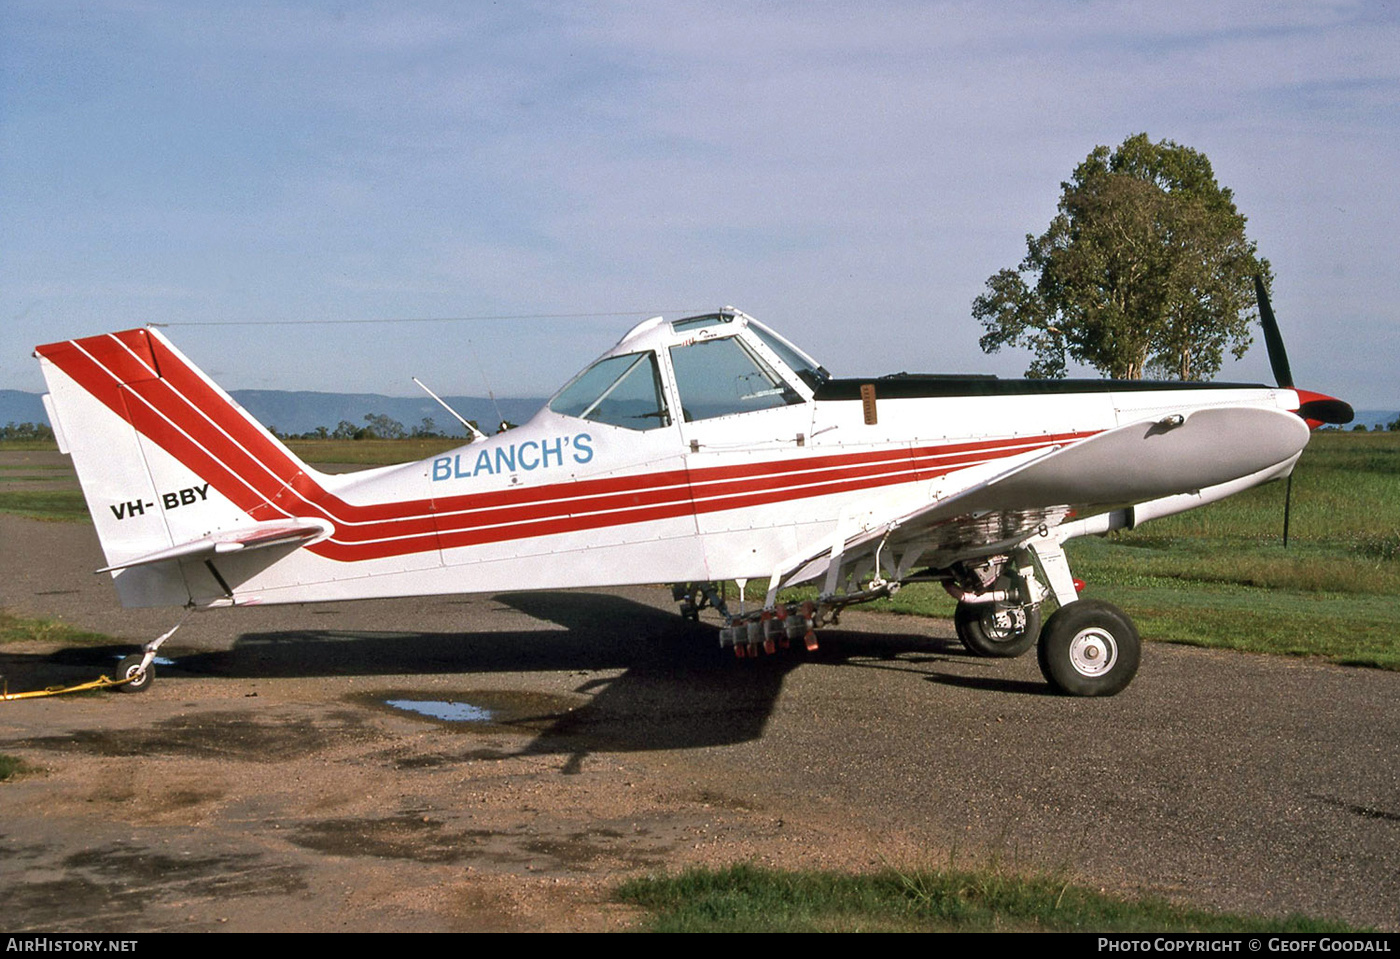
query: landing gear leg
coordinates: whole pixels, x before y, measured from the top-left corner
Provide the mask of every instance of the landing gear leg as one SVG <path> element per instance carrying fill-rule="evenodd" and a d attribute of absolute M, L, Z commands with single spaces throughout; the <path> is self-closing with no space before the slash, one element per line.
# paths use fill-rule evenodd
<path fill-rule="evenodd" d="M 126 680 L 116 687 L 120 692 L 133 693 L 144 692 L 153 684 L 155 677 L 154 660 L 161 645 L 177 631 L 193 610 L 191 607 L 175 626 L 154 640 L 144 646 L 142 652 L 124 657 L 119 663 L 117 680 Z"/>
<path fill-rule="evenodd" d="M 1096 599 L 1080 600 L 1060 541 L 1046 537 L 1028 544 L 1034 553 L 1046 580 L 1060 607 L 1044 624 L 1038 647 L 1039 666 L 1047 681 L 1060 692 L 1076 696 L 1112 696 L 1127 687 L 1136 674 L 1141 659 L 1141 641 L 1137 629 L 1128 615 L 1112 604 Z"/>

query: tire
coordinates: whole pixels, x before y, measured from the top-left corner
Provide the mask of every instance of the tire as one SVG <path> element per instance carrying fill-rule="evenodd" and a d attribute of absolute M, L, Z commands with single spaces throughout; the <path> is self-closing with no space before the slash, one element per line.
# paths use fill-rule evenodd
<path fill-rule="evenodd" d="M 1039 664 L 1044 677 L 1060 692 L 1076 696 L 1112 696 L 1128 686 L 1138 670 L 1141 652 L 1140 636 L 1130 618 L 1121 610 L 1111 604 L 1098 600 L 1079 600 L 1057 610 L 1045 623 L 1038 649 Z"/>
<path fill-rule="evenodd" d="M 149 689 L 155 678 L 154 663 L 146 668 L 145 673 L 138 678 L 117 687 L 120 692 L 129 693 L 136 693 L 143 692 Z M 139 668 L 143 658 L 143 654 L 133 654 L 122 659 L 117 670 L 119 680 L 134 675 Z"/>
<path fill-rule="evenodd" d="M 958 602 L 955 612 L 954 621 L 957 636 L 971 653 L 983 657 L 1012 658 L 1022 655 L 1034 645 L 1041 631 L 1041 617 L 1038 605 L 1026 607 L 1008 607 L 990 603 L 976 603 Z M 1005 628 L 996 622 L 998 608 L 1007 612 L 1014 618 L 1023 613 L 1025 626 L 1019 630 Z"/>

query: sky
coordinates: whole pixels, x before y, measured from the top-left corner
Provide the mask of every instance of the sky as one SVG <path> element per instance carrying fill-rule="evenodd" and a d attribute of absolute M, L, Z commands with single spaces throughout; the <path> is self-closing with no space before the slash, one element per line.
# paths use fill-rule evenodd
<path fill-rule="evenodd" d="M 1345 398 L 1358 408 L 1400 408 L 1400 269 L 1400 5 L 1377 2 L 1071 2 L 439 2 L 201 2 L 197 0 L 0 0 L 0 387 L 42 392 L 34 344 L 153 323 L 226 389 L 302 389 L 411 395 L 415 375 L 441 394 L 548 395 L 640 320 L 735 306 L 770 324 L 841 376 L 905 371 L 1021 374 L 1031 359 L 1023 350 L 983 355 L 970 305 L 991 275 L 1022 260 L 1026 234 L 1044 232 L 1071 171 L 1093 149 L 1141 132 L 1203 151 L 1248 220 L 1247 233 L 1274 268 L 1273 301 L 1298 385 Z M 1273 382 L 1260 338 L 1221 379 Z"/>

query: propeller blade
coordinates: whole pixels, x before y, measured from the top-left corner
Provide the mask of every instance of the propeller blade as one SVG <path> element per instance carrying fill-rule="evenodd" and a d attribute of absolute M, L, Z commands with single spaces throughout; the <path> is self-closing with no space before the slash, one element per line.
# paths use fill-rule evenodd
<path fill-rule="evenodd" d="M 1262 330 L 1268 355 L 1277 385 L 1283 388 L 1293 388 L 1294 384 L 1284 344 L 1261 276 L 1256 273 L 1254 280 Z"/>

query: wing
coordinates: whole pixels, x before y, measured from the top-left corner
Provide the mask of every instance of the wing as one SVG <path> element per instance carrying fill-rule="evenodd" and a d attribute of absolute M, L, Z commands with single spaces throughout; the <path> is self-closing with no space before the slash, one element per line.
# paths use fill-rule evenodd
<path fill-rule="evenodd" d="M 1308 426 L 1293 413 L 1264 407 L 1218 407 L 1123 426 L 1068 445 L 950 475 L 929 490 L 929 502 L 904 514 L 848 523 L 827 544 L 817 544 L 783 564 L 774 584 L 792 585 L 828 574 L 826 592 L 865 563 L 900 580 L 916 565 L 943 569 L 955 561 L 1003 552 L 1044 529 L 1056 527 L 1072 516 L 1087 517 L 1137 503 L 1166 500 L 1258 476 L 1249 485 L 1272 478 L 1291 465 L 1308 441 Z"/>

